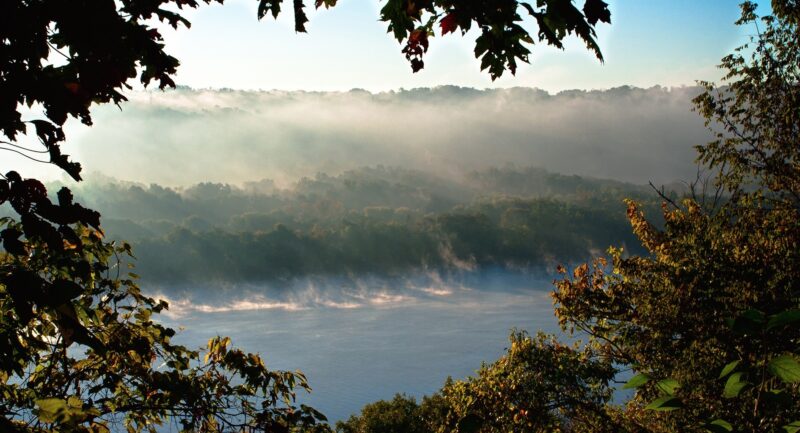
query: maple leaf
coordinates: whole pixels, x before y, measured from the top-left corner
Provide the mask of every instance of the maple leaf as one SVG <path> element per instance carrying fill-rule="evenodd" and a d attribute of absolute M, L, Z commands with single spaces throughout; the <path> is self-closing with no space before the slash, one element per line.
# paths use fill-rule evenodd
<path fill-rule="evenodd" d="M 591 25 L 595 25 L 599 21 L 607 23 L 611 23 L 611 14 L 608 8 L 608 4 L 601 0 L 587 0 L 583 8 L 584 13 L 587 20 Z"/>
<path fill-rule="evenodd" d="M 442 19 L 439 24 L 440 24 L 442 35 L 445 35 L 451 32 L 454 32 L 458 27 L 458 25 L 455 13 L 450 13 Z"/>

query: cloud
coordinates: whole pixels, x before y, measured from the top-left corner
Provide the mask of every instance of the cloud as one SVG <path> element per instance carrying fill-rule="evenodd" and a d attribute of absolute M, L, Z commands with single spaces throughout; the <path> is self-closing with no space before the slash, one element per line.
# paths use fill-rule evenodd
<path fill-rule="evenodd" d="M 238 183 L 270 178 L 282 185 L 319 172 L 335 173 L 358 167 L 381 164 L 404 167 L 444 174 L 459 175 L 465 171 L 509 164 L 538 166 L 558 172 L 630 181 L 663 183 L 694 178 L 695 171 L 693 146 L 710 140 L 700 117 L 691 111 L 690 98 L 699 91 L 695 88 L 617 88 L 604 91 L 568 91 L 552 95 L 536 89 L 523 88 L 482 90 L 448 86 L 373 94 L 359 89 L 346 92 L 269 92 L 179 89 L 174 91 L 133 93 L 120 110 L 108 106 L 97 109 L 95 127 L 77 137 L 76 156 L 88 172 L 97 171 L 126 180 L 182 186 L 203 181 Z"/>

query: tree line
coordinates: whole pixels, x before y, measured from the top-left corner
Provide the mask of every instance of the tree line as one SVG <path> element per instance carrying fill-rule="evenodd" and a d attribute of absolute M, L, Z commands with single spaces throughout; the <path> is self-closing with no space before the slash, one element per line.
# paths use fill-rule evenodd
<path fill-rule="evenodd" d="M 637 239 L 629 231 L 622 198 L 635 196 L 647 201 L 652 210 L 659 206 L 646 187 L 612 181 L 561 175 L 536 168 L 509 167 L 470 172 L 465 179 L 445 179 L 414 170 L 391 167 L 367 167 L 334 176 L 320 174 L 280 190 L 270 181 L 253 182 L 242 186 L 206 183 L 180 188 L 168 188 L 153 184 L 147 186 L 108 180 L 88 183 L 75 190 L 79 200 L 103 211 L 106 236 L 130 241 L 137 251 L 136 272 L 147 281 L 185 283 L 277 280 L 314 275 L 374 274 L 391 276 L 426 269 L 443 270 L 498 268 L 551 271 L 557 262 L 571 263 L 583 260 L 615 243 L 625 244 L 633 254 L 643 251 Z"/>

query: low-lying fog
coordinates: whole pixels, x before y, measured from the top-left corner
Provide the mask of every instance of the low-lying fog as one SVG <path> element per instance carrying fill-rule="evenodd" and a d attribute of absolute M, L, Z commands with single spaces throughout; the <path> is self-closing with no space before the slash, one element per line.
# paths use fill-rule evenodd
<path fill-rule="evenodd" d="M 556 172 L 608 178 L 638 183 L 664 183 L 695 178 L 693 146 L 710 140 L 700 117 L 691 111 L 691 98 L 698 88 L 618 88 L 602 91 L 567 91 L 555 94 L 528 88 L 481 90 L 448 86 L 373 94 L 358 90 L 346 92 L 267 92 L 181 89 L 172 91 L 135 93 L 120 107 L 103 107 L 95 110 L 95 125 L 71 136 L 71 150 L 88 171 L 99 171 L 120 179 L 167 185 L 185 185 L 208 181 L 236 183 L 269 178 L 284 184 L 320 172 L 334 174 L 357 167 L 384 164 L 455 176 L 471 170 L 511 163 L 541 167 Z"/>

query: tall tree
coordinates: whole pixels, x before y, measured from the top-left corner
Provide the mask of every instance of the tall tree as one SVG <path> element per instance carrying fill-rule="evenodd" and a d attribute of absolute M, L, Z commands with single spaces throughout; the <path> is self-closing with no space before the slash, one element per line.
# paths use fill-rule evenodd
<path fill-rule="evenodd" d="M 628 215 L 634 231 L 650 254 L 642 257 L 626 257 L 621 250 L 611 250 L 612 270 L 603 261 L 578 267 L 560 282 L 554 295 L 561 326 L 589 333 L 605 358 L 636 373 L 627 386 L 637 390 L 626 411 L 631 430 L 666 431 L 800 431 L 800 276 L 800 161 L 797 154 L 800 147 L 800 10 L 793 0 L 773 0 L 773 15 L 757 18 L 755 3 L 743 2 L 740 25 L 752 26 L 757 32 L 750 43 L 723 59 L 721 66 L 726 72 L 722 86 L 704 82 L 705 91 L 693 101 L 718 138 L 698 148 L 700 161 L 715 172 L 716 191 L 698 191 L 698 195 L 678 203 L 665 201 L 663 213 L 665 224 L 662 230 L 650 223 L 634 202 L 628 202 Z"/>

